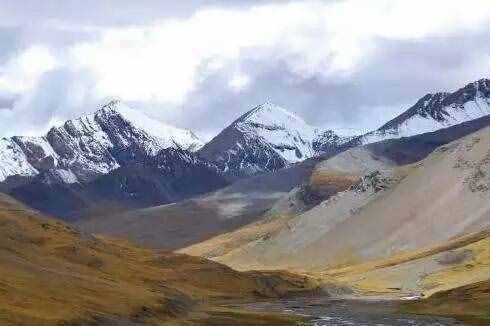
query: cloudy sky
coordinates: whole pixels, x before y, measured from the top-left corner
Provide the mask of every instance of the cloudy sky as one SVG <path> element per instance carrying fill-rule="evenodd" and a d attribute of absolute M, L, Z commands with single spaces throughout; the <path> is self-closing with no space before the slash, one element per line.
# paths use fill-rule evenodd
<path fill-rule="evenodd" d="M 361 130 L 373 128 L 404 110 L 426 93 L 456 89 L 471 81 L 490 76 L 490 5 L 488 0 L 356 0 L 306 1 L 198 0 L 192 1 L 110 0 L 0 0 L 0 137 L 21 134 L 37 135 L 64 120 L 92 112 L 107 99 L 117 98 L 154 117 L 176 125 L 193 129 L 204 138 L 208 138 L 253 106 L 270 100 L 299 115 L 312 124 L 332 128 L 350 128 Z"/>

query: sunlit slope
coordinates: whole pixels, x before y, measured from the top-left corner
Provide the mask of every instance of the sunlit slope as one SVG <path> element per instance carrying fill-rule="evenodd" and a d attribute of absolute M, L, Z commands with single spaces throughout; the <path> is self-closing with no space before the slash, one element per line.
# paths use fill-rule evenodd
<path fill-rule="evenodd" d="M 249 247 L 262 242 L 278 234 L 285 229 L 289 230 L 291 226 L 296 220 L 295 213 L 305 211 L 308 207 L 309 203 L 315 203 L 340 191 L 344 191 L 360 180 L 358 176 L 342 173 L 322 173 L 318 171 L 311 176 L 308 184 L 294 189 L 274 204 L 265 215 L 258 220 L 235 231 L 222 234 L 200 243 L 185 248 L 179 251 L 180 252 L 196 256 L 201 256 L 212 259 L 214 258 L 219 259 L 228 255 L 240 254 L 242 250 L 246 251 Z M 260 268 L 261 264 L 255 264 L 255 260 L 243 260 L 243 266 L 235 265 L 235 267 L 245 270 Z"/>
<path fill-rule="evenodd" d="M 490 324 L 490 280 L 486 280 L 439 292 L 425 300 L 414 302 L 410 302 L 402 305 L 402 310 L 407 312 L 414 313 L 431 314 L 455 316 L 464 321 L 466 325 L 485 326 Z"/>
<path fill-rule="evenodd" d="M 362 295 L 379 295 L 383 296 L 392 295 L 396 297 L 411 296 L 420 296 L 424 299 L 411 303 L 404 303 L 401 307 L 402 311 L 421 313 L 455 316 L 465 321 L 470 325 L 488 325 L 490 321 L 490 229 L 452 239 L 443 244 L 393 256 L 387 259 L 372 261 L 362 264 L 314 273 L 330 281 L 333 280 L 350 285 L 355 293 Z"/>
<path fill-rule="evenodd" d="M 283 221 L 281 228 L 225 252 L 221 256 L 209 255 L 209 242 L 191 247 L 183 252 L 199 253 L 239 269 L 262 268 L 282 268 L 311 271 L 357 264 L 444 243 L 454 237 L 482 230 L 490 225 L 490 128 L 485 128 L 475 133 L 443 146 L 439 148 L 423 160 L 415 164 L 401 166 L 393 159 L 381 157 L 367 147 L 356 148 L 340 154 L 317 165 L 317 169 L 312 176 L 344 175 L 344 181 L 361 178 L 356 185 L 331 197 L 307 212 Z M 199 246 L 208 246 L 207 250 L 199 250 Z"/>
<path fill-rule="evenodd" d="M 346 282 L 354 287 L 354 291 L 365 294 L 384 294 L 391 293 L 397 296 L 410 295 L 422 295 L 423 299 L 402 304 L 401 309 L 407 312 L 455 316 L 469 325 L 490 325 L 490 231 L 488 230 L 453 239 L 442 245 L 396 256 L 386 259 L 340 269 L 327 271 L 323 274 L 329 281 L 333 278 L 340 282 Z"/>
<path fill-rule="evenodd" d="M 184 255 L 138 248 L 124 242 L 83 234 L 56 220 L 45 218 L 5 196 L 0 195 L 0 324 L 44 325 L 71 322 L 103 324 L 112 322 L 131 325 L 139 322 L 155 324 L 177 318 L 185 318 L 190 311 L 203 300 L 230 298 L 274 297 L 298 293 L 315 288 L 305 277 L 284 273 L 239 273 L 225 266 L 199 258 Z"/>
<path fill-rule="evenodd" d="M 438 292 L 490 279 L 490 229 L 458 237 L 439 245 L 420 249 L 395 255 L 385 259 L 371 261 L 361 264 L 339 268 L 327 269 L 323 271 L 315 271 L 315 275 L 320 275 L 329 279 L 333 278 L 341 282 L 349 284 L 360 293 L 365 294 L 422 294 L 426 297 Z"/>

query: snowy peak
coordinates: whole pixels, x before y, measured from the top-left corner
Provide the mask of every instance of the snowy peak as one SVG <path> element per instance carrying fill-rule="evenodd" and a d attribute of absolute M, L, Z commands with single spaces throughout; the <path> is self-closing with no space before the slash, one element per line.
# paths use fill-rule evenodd
<path fill-rule="evenodd" d="M 54 127 L 43 137 L 25 137 L 19 136 L 0 140 L 0 182 L 12 175 L 33 176 L 42 171 L 53 170 L 63 170 L 58 176 L 70 176 L 66 180 L 72 183 L 78 181 L 87 181 L 99 175 L 107 173 L 126 163 L 149 156 L 153 156 L 163 149 L 170 148 L 177 148 L 187 150 L 196 150 L 202 146 L 202 142 L 190 131 L 171 126 L 150 118 L 142 113 L 132 109 L 118 101 L 111 101 L 92 114 L 66 121 L 62 126 Z"/>
<path fill-rule="evenodd" d="M 133 109 L 118 101 L 111 101 L 95 113 L 100 121 L 114 119 L 114 117 L 125 120 L 128 123 L 132 125 L 132 127 L 146 133 L 148 137 L 153 138 L 157 144 L 155 145 L 159 148 L 167 148 L 171 147 L 180 148 L 187 150 L 194 151 L 202 147 L 203 143 L 192 131 L 184 129 L 177 128 L 152 118 L 141 112 Z"/>
<path fill-rule="evenodd" d="M 414 105 L 404 112 L 378 129 L 363 136 L 361 142 L 364 143 L 369 143 L 386 139 L 395 138 L 406 137 L 438 130 L 476 119 L 490 114 L 490 79 L 482 79 L 468 84 L 462 88 L 452 92 L 443 92 L 428 94 L 417 101 Z"/>
<path fill-rule="evenodd" d="M 341 142 L 342 136 L 335 137 L 332 130 L 327 138 L 325 132 L 308 124 L 303 120 L 281 107 L 270 103 L 265 103 L 254 108 L 241 116 L 203 147 L 199 152 L 201 156 L 216 163 L 224 171 L 236 175 L 249 175 L 257 172 L 278 170 L 289 165 L 312 157 L 323 151 L 336 147 L 331 141 Z"/>
<path fill-rule="evenodd" d="M 317 132 L 315 128 L 307 124 L 305 121 L 284 109 L 271 103 L 266 103 L 249 111 L 235 122 L 234 126 L 248 137 L 253 138 L 257 138 L 271 146 L 276 153 L 289 163 L 294 163 L 313 156 L 314 152 L 312 144 Z"/>
<path fill-rule="evenodd" d="M 342 147 L 354 138 L 354 136 L 345 136 L 341 134 L 348 134 L 345 130 L 343 133 L 329 129 L 322 132 L 318 131 L 316 136 L 312 143 L 314 151 L 318 154 L 325 153 L 332 153 L 336 151 Z"/>
<path fill-rule="evenodd" d="M 268 126 L 277 126 L 277 128 L 287 129 L 292 127 L 299 126 L 308 126 L 305 121 L 288 111 L 281 107 L 274 104 L 270 102 L 267 102 L 254 108 L 243 115 L 235 122 L 235 124 L 246 123 L 263 125 Z"/>

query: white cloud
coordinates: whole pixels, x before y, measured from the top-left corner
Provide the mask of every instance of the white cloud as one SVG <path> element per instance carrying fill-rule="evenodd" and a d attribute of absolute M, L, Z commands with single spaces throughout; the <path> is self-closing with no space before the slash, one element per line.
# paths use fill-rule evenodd
<path fill-rule="evenodd" d="M 24 91 L 21 97 L 15 101 L 12 109 L 8 109 L 0 110 L 0 136 L 28 135 L 31 136 L 40 135 L 46 132 L 54 125 L 59 125 L 67 119 L 82 115 L 95 109 L 98 104 L 96 90 L 93 89 L 95 83 L 90 72 L 81 70 L 74 70 L 64 67 L 48 71 L 43 74 L 36 83 L 36 86 L 28 90 Z"/>
<path fill-rule="evenodd" d="M 222 61 L 238 61 L 243 52 L 266 56 L 268 60 L 283 60 L 299 79 L 315 76 L 350 76 L 375 53 L 374 38 L 411 39 L 454 33 L 478 27 L 490 18 L 490 7 L 486 0 L 467 0 L 464 6 L 472 10 L 462 10 L 460 1 L 405 1 L 387 0 L 367 1 L 351 0 L 342 2 L 324 3 L 317 1 L 255 6 L 245 10 L 227 9 L 212 9 L 198 11 L 189 19 L 170 20 L 151 26 L 108 29 L 99 41 L 80 44 L 73 48 L 73 54 L 76 62 L 93 70 L 97 77 L 100 93 L 110 96 L 116 96 L 129 100 L 154 100 L 173 103 L 182 103 L 187 95 L 195 86 L 199 69 L 210 60 L 218 67 Z M 243 78 L 236 77 L 231 85 L 246 84 Z"/>
<path fill-rule="evenodd" d="M 12 58 L 4 65 L 0 67 L 0 88 L 5 91 L 16 93 L 24 92 L 33 87 L 42 74 L 57 67 L 57 61 L 48 48 L 38 45 L 32 46 L 23 51 L 20 55 Z"/>
<path fill-rule="evenodd" d="M 331 83 L 343 84 L 347 80 L 354 80 L 358 72 L 371 64 L 384 48 L 379 48 L 379 39 L 416 41 L 431 38 L 447 38 L 488 28 L 490 19 L 490 7 L 487 0 L 467 0 L 463 3 L 453 0 L 347 0 L 343 1 L 302 1 L 267 4 L 236 8 L 202 8 L 186 18 L 158 20 L 151 19 L 151 25 L 106 25 L 88 26 L 50 19 L 47 27 L 70 32 L 81 29 L 94 35 L 89 41 L 72 42 L 54 52 L 42 44 L 30 46 L 0 68 L 0 89 L 7 93 L 20 94 L 24 97 L 16 103 L 21 112 L 50 108 L 54 97 L 66 97 L 56 101 L 57 111 L 51 115 L 57 119 L 68 117 L 75 112 L 63 114 L 63 106 L 73 106 L 81 110 L 88 103 L 94 103 L 96 99 L 115 97 L 128 101 L 185 109 L 188 96 L 200 86 L 205 78 L 219 72 L 226 77 L 224 86 L 238 93 L 252 89 L 257 79 L 257 71 L 248 71 L 243 61 L 248 60 L 283 69 L 287 72 L 288 82 L 295 85 L 309 79 L 327 80 Z M 43 81 L 43 76 L 60 69 L 71 72 L 65 75 L 58 73 L 49 78 L 57 80 L 76 79 L 53 84 L 60 89 L 52 88 L 53 82 Z M 43 90 L 41 86 L 54 93 L 45 99 Z M 80 77 L 78 71 L 83 71 L 85 77 Z M 466 64 L 460 69 L 469 69 Z M 487 71 L 479 66 L 483 74 Z M 486 59 L 484 67 L 489 67 Z M 74 101 L 73 94 L 78 94 Z"/>
<path fill-rule="evenodd" d="M 250 82 L 250 78 L 249 76 L 244 74 L 238 73 L 239 74 L 235 74 L 229 83 L 229 86 L 236 91 L 240 91 L 244 89 L 248 86 Z"/>

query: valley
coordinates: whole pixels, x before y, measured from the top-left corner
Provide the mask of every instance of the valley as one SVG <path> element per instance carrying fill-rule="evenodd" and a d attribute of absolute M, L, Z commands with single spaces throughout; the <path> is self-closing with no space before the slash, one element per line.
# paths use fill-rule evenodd
<path fill-rule="evenodd" d="M 13 137 L 0 140 L 0 323 L 16 325 L 286 325 L 460 325 L 484 325 L 490 321 L 490 81 L 483 78 L 454 91 L 427 94 L 408 109 L 376 130 L 355 135 L 343 135 L 338 131 L 314 127 L 283 108 L 267 102 L 243 114 L 205 144 L 193 132 L 154 121 L 118 101 L 109 102 L 90 115 L 67 121 L 40 137 Z"/>
<path fill-rule="evenodd" d="M 213 301 L 269 298 L 315 293 L 318 286 L 307 278 L 284 272 L 237 272 L 225 266 L 202 259 L 165 251 L 156 251 L 134 246 L 124 241 L 81 233 L 60 221 L 45 217 L 10 198 L 2 195 L 0 199 L 0 213 L 2 217 L 0 228 L 1 237 L 0 258 L 0 323 L 5 324 L 31 325 L 88 324 L 124 324 L 128 325 L 165 323 L 178 325 L 188 319 L 187 325 L 199 325 L 203 322 L 193 322 L 195 315 L 212 319 L 214 314 L 233 315 L 231 311 L 212 308 Z M 249 313 L 250 325 L 261 317 Z"/>

